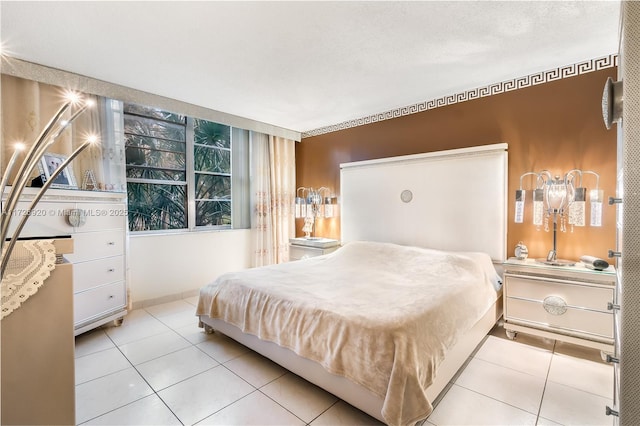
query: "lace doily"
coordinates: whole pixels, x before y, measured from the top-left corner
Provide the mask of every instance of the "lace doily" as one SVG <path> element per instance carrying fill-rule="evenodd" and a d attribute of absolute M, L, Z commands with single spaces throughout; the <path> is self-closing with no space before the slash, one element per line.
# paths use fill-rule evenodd
<path fill-rule="evenodd" d="M 20 307 L 31 295 L 36 293 L 55 267 L 56 261 L 56 254 L 53 240 L 28 240 L 17 242 L 11 255 L 1 283 L 1 320 Z"/>

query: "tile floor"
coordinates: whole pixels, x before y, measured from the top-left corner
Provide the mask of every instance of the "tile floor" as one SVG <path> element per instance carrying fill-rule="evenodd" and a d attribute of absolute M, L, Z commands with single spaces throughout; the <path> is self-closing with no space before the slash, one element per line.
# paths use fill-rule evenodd
<path fill-rule="evenodd" d="M 196 297 L 132 311 L 120 327 L 103 327 L 76 337 L 76 419 L 79 424 L 114 425 L 192 425 L 350 425 L 379 424 L 376 420 L 250 350 L 219 334 L 206 335 L 198 326 L 194 316 Z M 612 420 L 604 414 L 606 405 L 612 403 L 612 368 L 600 360 L 599 352 L 586 350 L 579 347 L 520 334 L 515 341 L 506 340 L 503 329 L 496 327 L 453 380 L 424 425 L 612 425 Z"/>

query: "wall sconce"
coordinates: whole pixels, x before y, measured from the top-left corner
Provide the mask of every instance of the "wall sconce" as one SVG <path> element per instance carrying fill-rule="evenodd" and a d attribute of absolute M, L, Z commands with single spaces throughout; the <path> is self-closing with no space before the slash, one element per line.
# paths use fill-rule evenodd
<path fill-rule="evenodd" d="M 329 218 L 337 216 L 337 198 L 334 196 L 327 196 L 330 192 L 329 188 L 323 187 L 316 189 L 310 187 L 301 187 L 296 190 L 295 204 L 294 209 L 296 218 L 305 218 L 305 224 L 302 231 L 305 232 L 305 238 L 312 239 L 311 235 L 314 227 L 316 218 Z"/>
<path fill-rule="evenodd" d="M 553 227 L 553 249 L 548 252 L 547 258 L 535 259 L 539 262 L 558 266 L 575 264 L 576 262 L 557 258 L 557 239 L 558 221 L 560 225 L 560 232 L 566 232 L 566 224 L 570 225 L 572 232 L 574 226 L 585 226 L 586 220 L 586 200 L 587 188 L 583 186 L 583 175 L 590 174 L 596 177 L 595 189 L 589 191 L 591 226 L 602 226 L 602 208 L 603 192 L 599 187 L 599 176 L 596 172 L 572 169 L 563 176 L 553 176 L 547 169 L 540 172 L 526 172 L 520 178 L 520 188 L 516 190 L 515 223 L 524 223 L 526 191 L 523 187 L 523 178 L 529 175 L 536 176 L 536 187 L 533 191 L 533 223 L 538 229 L 542 225 L 547 233 L 550 229 L 548 220 L 552 219 Z"/>
<path fill-rule="evenodd" d="M 91 99 L 83 100 L 81 96 L 73 91 L 66 94 L 67 102 L 56 112 L 29 149 L 23 162 L 19 165 L 15 179 L 2 206 L 0 226 L 0 245 L 1 253 L 0 280 L 4 275 L 9 259 L 21 232 L 30 216 L 26 214 L 22 217 L 8 243 L 5 244 L 11 221 L 14 215 L 17 204 L 24 189 L 30 178 L 31 174 L 49 147 L 71 124 L 74 120 L 88 108 L 93 107 L 96 103 Z M 86 141 L 73 151 L 69 157 L 54 171 L 35 196 L 26 211 L 31 212 L 47 190 L 75 157 L 86 148 L 97 141 L 96 136 L 89 136 Z M 4 195 L 4 189 L 8 182 L 8 178 L 16 162 L 18 154 L 25 147 L 21 145 L 17 145 L 0 183 L 0 197 Z M 75 109 L 70 118 L 66 120 L 62 119 L 63 114 L 71 107 Z"/>

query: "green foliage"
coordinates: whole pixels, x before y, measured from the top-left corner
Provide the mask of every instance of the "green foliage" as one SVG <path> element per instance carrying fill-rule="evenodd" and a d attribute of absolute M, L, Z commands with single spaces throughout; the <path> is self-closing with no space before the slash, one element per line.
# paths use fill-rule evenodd
<path fill-rule="evenodd" d="M 128 183 L 127 187 L 128 201 L 129 227 L 130 231 L 162 230 L 186 228 L 186 185 L 167 185 L 140 183 Z"/>
<path fill-rule="evenodd" d="M 125 131 L 127 174 L 128 179 L 142 179 L 149 182 L 128 182 L 127 188 L 129 207 L 129 226 L 131 231 L 182 229 L 187 228 L 187 184 L 163 184 L 156 181 L 188 182 L 185 149 L 188 143 L 186 139 L 189 122 L 186 117 L 151 108 L 125 104 Z M 196 226 L 231 226 L 231 127 L 200 119 L 193 119 L 195 205 Z"/>

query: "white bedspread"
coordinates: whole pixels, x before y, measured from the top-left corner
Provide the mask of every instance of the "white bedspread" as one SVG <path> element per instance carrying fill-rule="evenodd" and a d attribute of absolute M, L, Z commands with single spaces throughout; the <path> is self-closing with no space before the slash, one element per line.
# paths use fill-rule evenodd
<path fill-rule="evenodd" d="M 344 376 L 377 394 L 384 400 L 382 415 L 387 423 L 393 425 L 411 424 L 429 415 L 433 408 L 424 391 L 433 382 L 437 368 L 448 348 L 455 344 L 459 336 L 471 328 L 497 298 L 495 283 L 497 277 L 489 256 L 481 253 L 453 253 L 384 243 L 352 242 L 331 254 L 305 260 L 226 274 L 201 290 L 196 314 L 221 319 L 261 339 L 274 342 L 320 364 L 331 373 Z"/>

